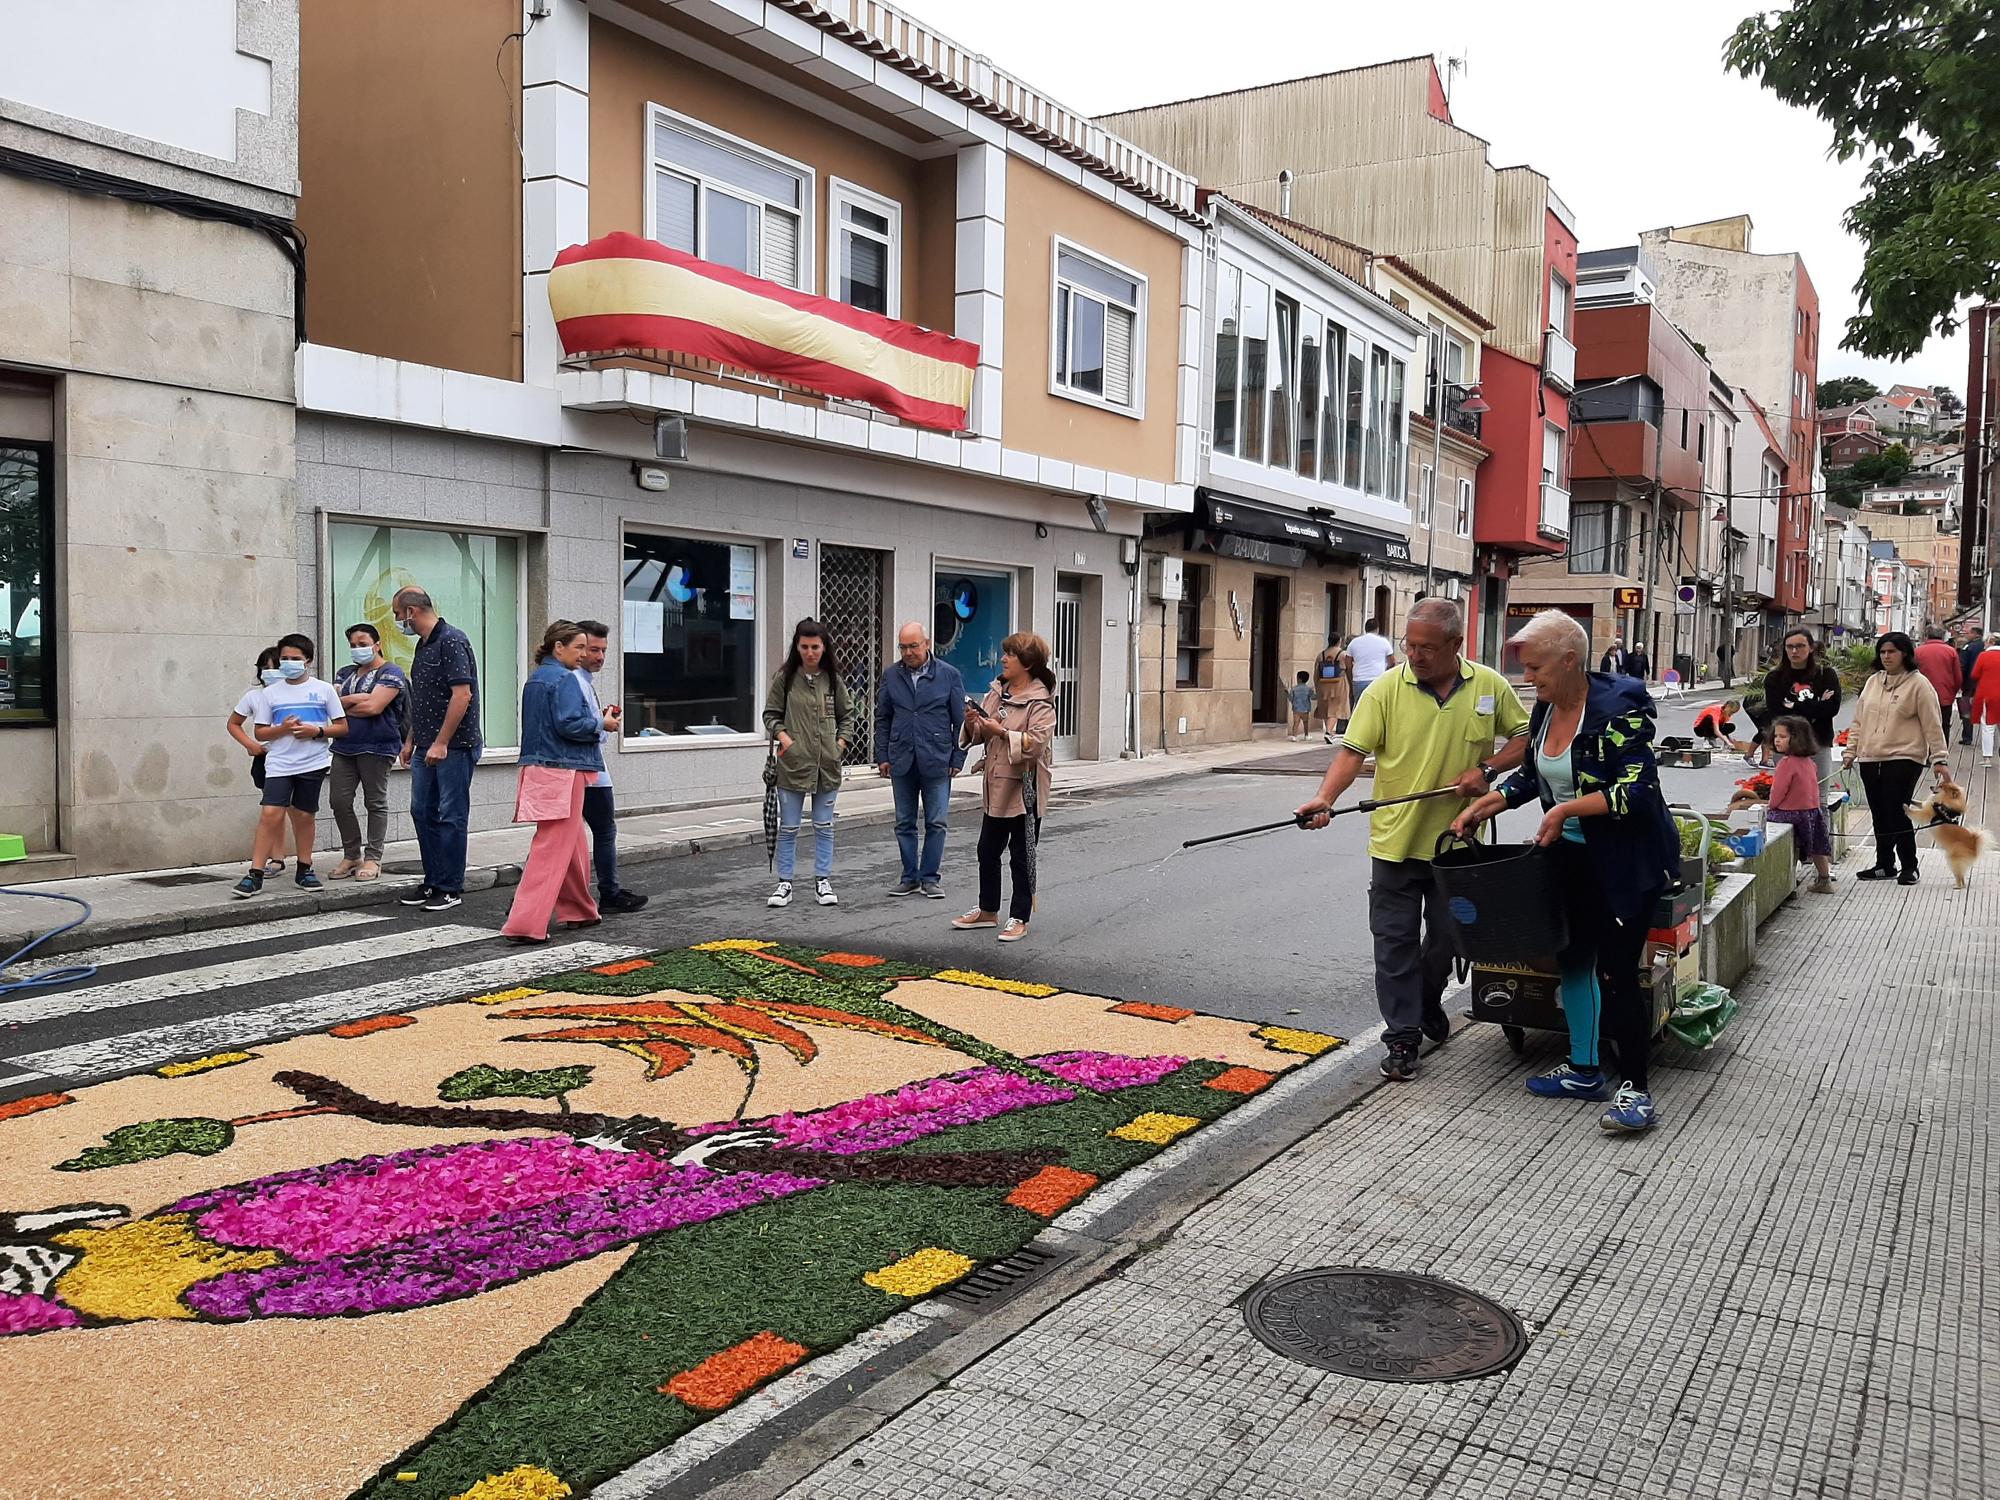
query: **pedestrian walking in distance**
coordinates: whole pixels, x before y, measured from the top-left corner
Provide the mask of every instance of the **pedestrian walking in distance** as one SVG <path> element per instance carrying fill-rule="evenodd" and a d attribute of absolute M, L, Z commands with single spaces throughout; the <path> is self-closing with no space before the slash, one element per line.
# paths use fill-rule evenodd
<path fill-rule="evenodd" d="M 1599 665 L 1599 671 L 1605 674 L 1617 676 L 1625 675 L 1627 656 L 1621 635 L 1614 635 L 1611 645 L 1602 656 Z"/>
<path fill-rule="evenodd" d="M 966 692 L 959 669 L 934 655 L 929 637 L 921 622 L 909 621 L 898 630 L 898 661 L 883 673 L 877 696 L 873 749 L 879 775 L 890 780 L 894 797 L 901 874 L 890 895 L 942 899 L 941 874 L 946 837 L 951 779 L 962 771 L 967 753 L 959 735 L 965 718 Z"/>
<path fill-rule="evenodd" d="M 1943 627 L 1932 625 L 1925 630 L 1925 639 L 1915 647 L 1915 667 L 1932 685 L 1938 696 L 1943 734 L 1948 742 L 1951 735 L 1953 709 L 1964 685 L 1963 669 L 1957 651 L 1946 642 Z"/>
<path fill-rule="evenodd" d="M 411 770 L 410 807 L 423 867 L 423 884 L 400 897 L 400 904 L 438 913 L 461 905 L 464 885 L 471 777 L 482 752 L 477 667 L 469 637 L 438 615 L 430 594 L 415 586 L 400 589 L 391 601 L 398 629 L 417 640 L 410 670 L 410 709 L 400 761 Z"/>
<path fill-rule="evenodd" d="M 250 698 L 254 737 L 266 745 L 260 816 L 250 867 L 232 891 L 237 898 L 251 898 L 262 892 L 268 863 L 283 850 L 288 822 L 297 853 L 295 881 L 302 890 L 318 890 L 323 884 L 312 868 L 314 835 L 324 780 L 331 760 L 330 741 L 346 734 L 348 726 L 339 696 L 331 685 L 312 676 L 313 642 L 305 635 L 291 634 L 277 642 L 279 681 L 259 688 Z"/>
<path fill-rule="evenodd" d="M 1333 744 L 1337 734 L 1345 728 L 1350 710 L 1350 678 L 1352 665 L 1336 634 L 1316 659 L 1314 667 L 1314 679 L 1318 698 L 1316 709 L 1326 743 Z"/>
<path fill-rule="evenodd" d="M 1362 693 L 1318 793 L 1296 810 L 1310 828 L 1326 827 L 1330 812 L 1373 756 L 1376 766 L 1371 796 L 1381 800 L 1450 787 L 1466 800 L 1486 793 L 1501 772 L 1521 763 L 1529 719 L 1513 689 L 1498 672 L 1462 657 L 1464 615 L 1456 602 L 1434 596 L 1421 601 L 1410 612 L 1404 644 L 1408 659 Z M 1440 1002 L 1451 962 L 1441 902 L 1432 879 L 1431 856 L 1458 808 L 1447 798 L 1377 808 L 1371 814 L 1369 908 L 1379 1007 L 1385 1023 L 1382 1074 L 1395 1082 L 1415 1079 L 1421 1040 L 1447 1041 L 1451 1026 Z"/>
<path fill-rule="evenodd" d="M 1638 976 L 1656 902 L 1678 875 L 1680 843 L 1662 793 L 1653 752 L 1654 706 L 1644 684 L 1633 676 L 1588 672 L 1589 637 L 1582 625 L 1561 611 L 1547 610 L 1532 618 L 1514 638 L 1526 679 L 1537 691 L 1528 734 L 1530 752 L 1514 775 L 1458 815 L 1452 831 L 1467 838 L 1488 818 L 1537 798 L 1543 811 L 1535 842 L 1553 854 L 1571 941 L 1557 956 L 1561 999 L 1570 1034 L 1570 1058 L 1548 1073 L 1526 1080 L 1528 1090 L 1542 1097 L 1611 1100 L 1599 1123 L 1609 1133 L 1648 1131 L 1658 1121 L 1647 1073 L 1653 1018 Z M 1613 1095 L 1599 1059 L 1600 1033 L 1615 1045 L 1622 1084 Z"/>
<path fill-rule="evenodd" d="M 608 652 L 609 626 L 602 621 L 584 620 L 577 622 L 585 634 L 585 647 L 575 673 L 591 707 L 600 719 L 599 747 L 604 766 L 586 786 L 582 815 L 590 832 L 593 865 L 597 880 L 597 903 L 601 913 L 632 913 L 644 908 L 649 897 L 626 889 L 619 882 L 616 849 L 616 815 L 608 748 L 616 736 L 616 712 L 607 713 L 597 692 L 596 677 L 603 670 Z"/>
<path fill-rule="evenodd" d="M 1907 633 L 1891 630 L 1877 639 L 1875 672 L 1863 683 L 1844 756 L 1846 766 L 1858 764 L 1876 841 L 1876 863 L 1856 876 L 1865 882 L 1894 878 L 1902 885 L 1916 885 L 1919 881 L 1915 833 L 1907 812 L 1926 764 L 1933 766 L 1938 786 L 1951 782 L 1937 695 L 1926 678 L 1914 668 L 1914 649 Z M 1996 663 L 1995 687 L 2000 690 L 2000 663 Z"/>
<path fill-rule="evenodd" d="M 1985 648 L 1977 627 L 1969 627 L 1958 649 L 1961 671 L 1961 695 L 1959 705 L 1960 728 L 1959 745 L 1972 746 L 1975 724 L 1975 694 L 1974 671 L 1978 660 Z"/>
<path fill-rule="evenodd" d="M 1047 641 L 1029 632 L 1016 632 L 1002 642 L 1001 673 L 978 706 L 968 706 L 962 732 L 966 744 L 984 746 L 981 765 L 983 818 L 978 849 L 979 905 L 951 921 L 961 931 L 999 926 L 998 941 L 1013 942 L 1026 937 L 1035 905 L 1039 832 L 1051 785 L 1051 746 L 1056 726 L 1055 683 Z M 1002 853 L 1008 856 L 1013 891 L 1005 923 L 999 922 Z"/>
<path fill-rule="evenodd" d="M 814 835 L 815 901 L 825 907 L 839 904 L 832 885 L 836 801 L 842 784 L 844 755 L 852 734 L 852 707 L 845 683 L 840 677 L 831 639 L 821 622 L 808 618 L 796 623 L 786 661 L 768 685 L 763 720 L 766 735 L 776 743 L 780 824 L 776 852 L 777 884 L 765 904 L 776 909 L 791 904 L 798 834 L 809 801 Z"/>
<path fill-rule="evenodd" d="M 1349 641 L 1345 654 L 1350 665 L 1353 700 L 1356 705 L 1369 686 L 1397 663 L 1398 659 L 1391 642 L 1378 628 L 1378 620 L 1370 616 L 1364 623 L 1364 632 Z"/>
<path fill-rule="evenodd" d="M 606 725 L 617 730 L 617 708 L 600 713 L 591 703 L 575 673 L 584 656 L 585 630 L 574 621 L 551 622 L 533 656 L 534 668 L 523 687 L 521 703 L 521 745 L 515 822 L 534 822 L 536 830 L 502 934 L 517 942 L 545 943 L 552 919 L 589 925 L 599 921 L 599 909 L 590 891 L 583 812 L 585 794 L 592 778 L 604 769 L 599 738 Z"/>
<path fill-rule="evenodd" d="M 1831 863 L 1832 848 L 1829 821 L 1823 803 L 1818 765 L 1820 750 L 1812 724 L 1802 716 L 1789 714 L 1780 716 L 1773 724 L 1772 735 L 1778 761 L 1768 802 L 1768 821 L 1787 824 L 1793 828 L 1796 860 L 1813 864 L 1816 877 L 1808 888 L 1814 894 L 1832 894 Z"/>
<path fill-rule="evenodd" d="M 254 724 L 257 691 L 284 681 L 283 674 L 278 665 L 279 657 L 278 648 L 274 645 L 263 648 L 256 658 L 253 678 L 254 686 L 243 694 L 226 720 L 226 731 L 250 756 L 250 780 L 260 796 L 265 783 L 265 762 L 268 746 L 253 735 L 247 726 Z M 262 867 L 267 875 L 283 872 L 283 858 L 266 858 Z M 255 837 L 253 830 L 253 858 Z"/>
<path fill-rule="evenodd" d="M 1995 751 L 1996 726 L 2000 726 L 2000 632 L 1986 637 L 1985 646 L 1974 664 L 1972 676 L 1972 716 L 1979 728 L 1981 762 L 1982 768 L 1991 768 Z"/>
<path fill-rule="evenodd" d="M 1309 736 L 1311 719 L 1315 703 L 1315 694 L 1309 671 L 1301 670 L 1296 675 L 1295 684 L 1287 691 L 1291 712 L 1288 740 L 1305 741 Z"/>
<path fill-rule="evenodd" d="M 1651 677 L 1650 659 L 1643 646 L 1635 645 L 1625 653 L 1624 675 L 1643 684 Z"/>
<path fill-rule="evenodd" d="M 342 841 L 342 858 L 326 878 L 371 882 L 379 878 L 388 828 L 388 785 L 390 769 L 400 754 L 407 711 L 408 678 L 400 667 L 388 661 L 381 651 L 379 631 L 363 622 L 346 631 L 350 662 L 336 674 L 336 686 L 349 721 L 348 733 L 334 744 L 328 787 L 334 819 Z M 357 788 L 361 793 L 366 815 L 366 835 L 353 807 Z"/>
<path fill-rule="evenodd" d="M 1811 729 L 1816 746 L 1815 767 L 1819 782 L 1823 784 L 1833 775 L 1832 752 L 1836 732 L 1835 719 L 1844 695 L 1837 671 L 1823 663 L 1819 648 L 1809 631 L 1795 628 L 1783 638 L 1780 661 L 1764 679 L 1764 709 L 1773 716 L 1792 715 L 1803 718 Z"/>

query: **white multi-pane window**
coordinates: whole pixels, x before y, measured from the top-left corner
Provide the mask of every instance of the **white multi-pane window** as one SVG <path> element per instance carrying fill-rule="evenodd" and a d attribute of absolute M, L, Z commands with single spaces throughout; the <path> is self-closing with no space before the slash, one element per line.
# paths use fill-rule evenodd
<path fill-rule="evenodd" d="M 813 179 L 812 169 L 655 106 L 652 112 L 651 238 L 673 249 L 799 290 L 810 290 L 810 215 Z"/>
<path fill-rule="evenodd" d="M 1056 247 L 1051 390 L 1061 394 L 1137 416 L 1143 399 L 1143 320 L 1146 285 L 1144 277 L 1058 240 Z"/>
<path fill-rule="evenodd" d="M 1461 538 L 1468 538 L 1472 535 L 1474 483 L 1473 479 L 1462 477 L 1457 480 L 1456 535 Z"/>
<path fill-rule="evenodd" d="M 862 310 L 893 317 L 900 317 L 901 262 L 900 251 L 900 204 L 837 178 L 829 181 L 829 288 L 839 300 Z"/>
<path fill-rule="evenodd" d="M 1430 529 L 1432 522 L 1436 488 L 1436 475 L 1431 465 L 1421 465 L 1420 472 L 1419 501 L 1417 523 L 1421 529 Z"/>

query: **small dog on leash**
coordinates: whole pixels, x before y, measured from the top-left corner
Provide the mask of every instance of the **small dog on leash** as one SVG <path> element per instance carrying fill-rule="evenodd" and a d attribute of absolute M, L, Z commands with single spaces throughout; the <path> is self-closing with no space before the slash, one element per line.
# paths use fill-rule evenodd
<path fill-rule="evenodd" d="M 1931 830 L 1945 857 L 1958 889 L 1966 888 L 1970 874 L 1982 853 L 1994 846 L 1995 840 L 1987 830 L 1961 825 L 1968 806 L 1965 788 L 1949 783 L 1921 802 L 1907 805 L 1906 809 L 1919 831 Z"/>

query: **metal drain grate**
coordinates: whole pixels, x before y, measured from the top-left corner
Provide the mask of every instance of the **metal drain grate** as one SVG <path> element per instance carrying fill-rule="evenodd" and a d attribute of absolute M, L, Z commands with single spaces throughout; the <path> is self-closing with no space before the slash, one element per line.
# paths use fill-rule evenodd
<path fill-rule="evenodd" d="M 1003 1259 L 979 1267 L 941 1296 L 945 1300 L 965 1307 L 985 1308 L 1004 1300 L 1070 1257 L 1066 1252 L 1030 1245 Z"/>
<path fill-rule="evenodd" d="M 168 888 L 229 881 L 231 876 L 212 874 L 197 871 L 164 875 L 137 877 L 134 883 L 153 887 Z"/>

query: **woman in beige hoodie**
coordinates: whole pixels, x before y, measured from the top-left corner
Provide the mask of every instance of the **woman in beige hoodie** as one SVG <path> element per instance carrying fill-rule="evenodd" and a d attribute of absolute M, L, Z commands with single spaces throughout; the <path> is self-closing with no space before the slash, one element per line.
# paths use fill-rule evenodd
<path fill-rule="evenodd" d="M 1915 669 L 1914 649 L 1908 634 L 1893 630 L 1879 637 L 1876 649 L 1877 670 L 1866 680 L 1859 696 L 1843 760 L 1847 766 L 1859 765 L 1877 844 L 1876 864 L 1857 875 L 1862 881 L 1894 878 L 1905 887 L 1919 882 L 1914 829 L 1907 812 L 1926 764 L 1934 768 L 1939 785 L 1950 782 L 1948 749 L 1944 738 L 1939 697 L 1927 678 Z"/>
<path fill-rule="evenodd" d="M 999 926 L 998 941 L 1013 942 L 1026 936 L 1035 898 L 1037 841 L 1051 782 L 1050 758 L 1057 717 L 1053 697 L 1055 681 L 1048 644 L 1038 635 L 1019 631 L 1002 642 L 1001 673 L 977 708 L 969 704 L 962 732 L 963 743 L 986 747 L 981 766 L 984 814 L 978 848 L 980 891 L 978 907 L 952 920 L 960 931 Z M 1003 852 L 1009 852 L 1013 889 L 1007 922 L 999 924 L 1000 860 Z"/>

